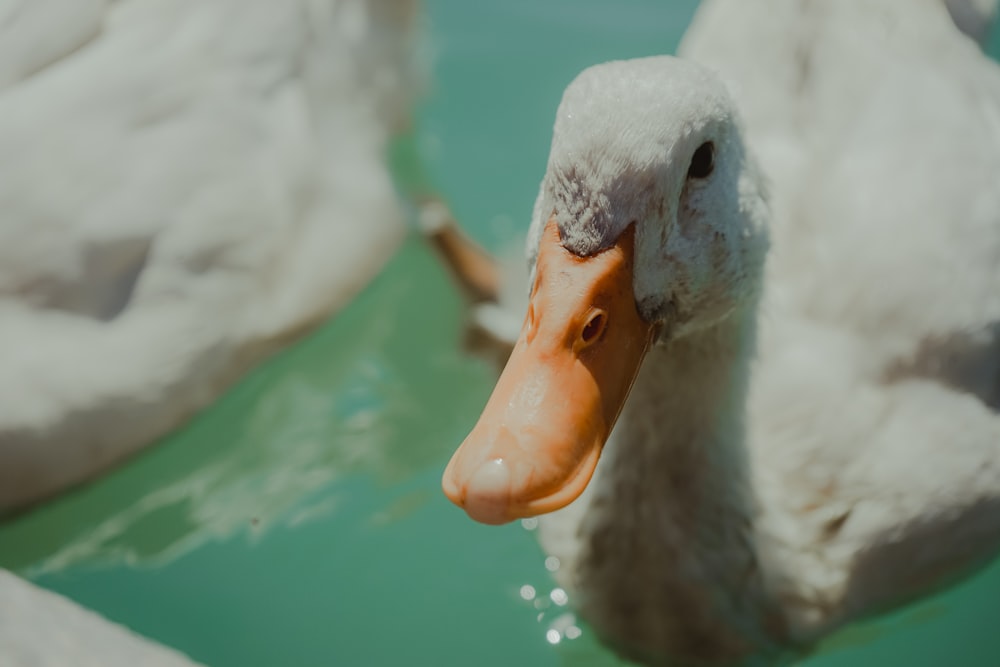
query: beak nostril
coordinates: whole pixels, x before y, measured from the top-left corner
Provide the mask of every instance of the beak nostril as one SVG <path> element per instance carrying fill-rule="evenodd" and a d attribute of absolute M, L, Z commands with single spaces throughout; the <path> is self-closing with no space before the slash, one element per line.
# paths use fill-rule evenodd
<path fill-rule="evenodd" d="M 528 341 L 530 342 L 534 338 L 535 322 L 534 304 L 529 304 L 528 310 L 526 316 L 525 329 Z"/>
<path fill-rule="evenodd" d="M 604 330 L 607 318 L 603 312 L 597 311 L 591 317 L 581 332 L 581 340 L 585 345 L 589 345 L 598 340 L 601 336 Z"/>

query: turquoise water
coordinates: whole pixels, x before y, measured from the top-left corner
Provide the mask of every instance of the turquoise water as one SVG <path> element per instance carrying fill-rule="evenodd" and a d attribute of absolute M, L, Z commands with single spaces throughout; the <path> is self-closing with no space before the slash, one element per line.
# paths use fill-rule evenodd
<path fill-rule="evenodd" d="M 547 597 L 554 585 L 532 533 L 519 525 L 496 528 L 474 525 L 439 494 L 440 471 L 488 395 L 493 378 L 489 368 L 459 352 L 461 304 L 440 268 L 419 241 L 413 238 L 356 302 L 313 335 L 255 370 L 210 410 L 160 445 L 105 478 L 0 527 L 0 563 L 133 628 L 215 666 L 338 665 L 619 665 L 572 613 Z M 562 89 L 577 71 L 596 61 L 672 51 L 694 9 L 694 2 L 535 2 L 475 3 L 459 0 L 427 2 L 436 52 L 436 81 L 420 117 L 414 143 L 426 171 L 400 159 L 402 183 L 428 182 L 447 196 L 462 220 L 484 244 L 498 249 L 526 222 L 545 162 L 553 113 Z M 841 633 L 803 664 L 812 667 L 884 665 L 994 667 L 999 663 L 1000 569 L 999 565 L 913 608 Z M 574 624 L 583 629 L 579 638 L 549 644 L 545 631 Z M 520 594 L 526 584 L 537 592 L 529 601 Z M 1000 54 L 1000 38 L 995 34 L 991 52 Z"/>

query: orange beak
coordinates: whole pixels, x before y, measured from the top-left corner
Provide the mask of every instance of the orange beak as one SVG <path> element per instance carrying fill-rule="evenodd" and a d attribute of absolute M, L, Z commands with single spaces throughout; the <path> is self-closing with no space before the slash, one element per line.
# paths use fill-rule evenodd
<path fill-rule="evenodd" d="M 642 320 L 635 306 L 633 287 L 634 225 L 629 227 L 613 246 L 584 259 L 562 248 L 557 225 L 550 220 L 542 235 L 536 267 L 536 275 L 527 316 L 514 350 L 476 426 L 454 454 L 444 474 L 442 486 L 446 495 L 477 521 L 494 525 L 553 511 L 569 504 L 582 493 L 594 473 L 599 456 L 627 397 L 653 336 L 654 327 Z"/>

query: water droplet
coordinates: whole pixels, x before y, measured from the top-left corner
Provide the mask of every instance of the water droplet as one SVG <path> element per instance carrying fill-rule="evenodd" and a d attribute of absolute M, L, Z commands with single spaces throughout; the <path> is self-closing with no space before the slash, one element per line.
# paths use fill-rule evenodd
<path fill-rule="evenodd" d="M 566 638 L 571 640 L 578 638 L 582 635 L 582 630 L 578 627 L 574 625 L 569 627 L 565 630 L 565 634 Z"/>
<path fill-rule="evenodd" d="M 521 520 L 521 525 L 525 530 L 532 531 L 536 529 L 538 525 L 538 519 L 532 517 L 530 518 L 526 518 Z"/>
<path fill-rule="evenodd" d="M 561 588 L 556 588 L 551 591 L 549 596 L 553 603 L 559 606 L 563 606 L 567 604 L 568 600 L 568 594 Z"/>
<path fill-rule="evenodd" d="M 561 635 L 559 631 L 554 629 L 551 629 L 546 632 L 546 639 L 549 643 L 554 645 L 559 643 L 561 640 Z"/>
<path fill-rule="evenodd" d="M 548 556 L 545 561 L 545 566 L 548 571 L 553 572 L 557 571 L 560 566 L 560 561 L 558 557 L 552 556 Z"/>
<path fill-rule="evenodd" d="M 534 587 L 530 585 L 526 584 L 520 588 L 520 596 L 525 600 L 529 601 L 535 598 L 536 592 Z"/>

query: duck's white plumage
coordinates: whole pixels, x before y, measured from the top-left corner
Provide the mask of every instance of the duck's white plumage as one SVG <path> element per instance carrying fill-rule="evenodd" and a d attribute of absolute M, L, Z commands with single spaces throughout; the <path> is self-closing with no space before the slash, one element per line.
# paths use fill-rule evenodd
<path fill-rule="evenodd" d="M 405 120 L 414 79 L 409 62 L 413 3 L 325 0 L 318 2 L 127 0 L 0 0 L 0 357 L 0 509 L 23 505 L 94 475 L 182 423 L 264 355 L 345 304 L 391 255 L 406 230 L 382 153 L 388 138 Z"/>
<path fill-rule="evenodd" d="M 716 70 L 729 82 L 747 123 L 750 141 L 775 185 L 772 230 L 778 246 L 769 259 L 773 273 L 796 276 L 796 281 L 780 281 L 782 290 L 794 284 L 799 295 L 797 309 L 817 319 L 846 319 L 886 344 L 908 345 L 936 331 L 949 331 L 1000 319 L 998 284 L 1000 241 L 993 231 L 1000 205 L 1000 71 L 953 27 L 942 4 L 933 0 L 826 3 L 804 3 L 782 0 L 773 22 L 761 26 L 754 40 L 734 27 L 760 10 L 756 3 L 707 2 L 682 44 L 681 53 Z M 892 291 L 859 289 L 827 289 L 842 279 L 844 257 L 862 277 L 894 275 L 907 278 L 891 283 Z M 941 300 L 927 308 L 927 294 L 961 293 L 964 298 Z"/>
<path fill-rule="evenodd" d="M 666 335 L 650 350 L 589 488 L 575 503 L 542 519 L 542 542 L 565 565 L 559 572 L 597 631 L 631 655 L 655 662 L 673 659 L 718 662 L 803 648 L 851 619 L 912 599 L 987 561 L 1000 545 L 1000 128 L 1000 71 L 954 25 L 938 0 L 828 2 L 717 0 L 703 3 L 680 52 L 708 69 L 666 57 L 605 65 L 586 71 L 568 89 L 558 113 L 551 155 L 527 244 L 532 258 L 550 216 L 559 223 L 564 246 L 582 256 L 606 246 L 631 222 L 637 222 L 635 299 L 644 317 L 665 321 Z M 694 149 L 703 141 L 717 142 L 717 173 L 698 186 L 683 176 Z M 765 254 L 763 222 L 771 231 L 766 271 L 753 261 Z M 726 83 L 736 104 L 725 97 L 711 70 Z M 734 109 L 745 118 L 742 136 Z"/>

